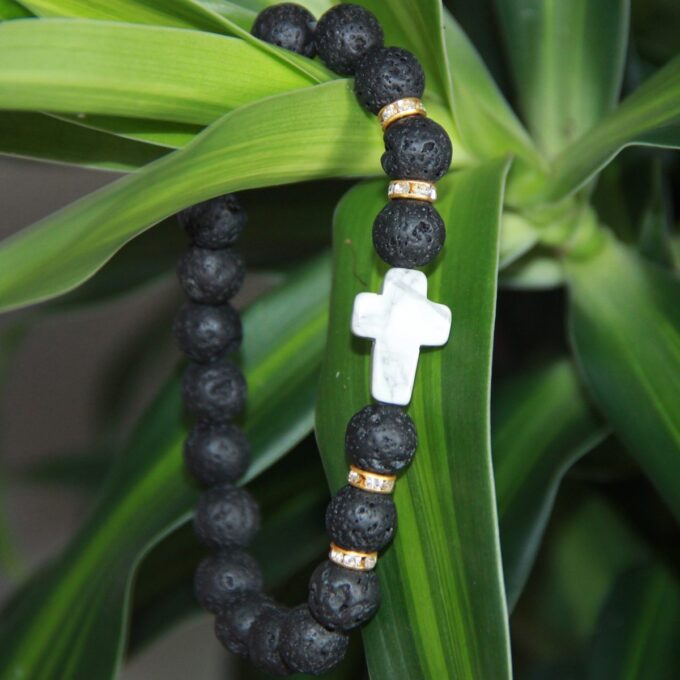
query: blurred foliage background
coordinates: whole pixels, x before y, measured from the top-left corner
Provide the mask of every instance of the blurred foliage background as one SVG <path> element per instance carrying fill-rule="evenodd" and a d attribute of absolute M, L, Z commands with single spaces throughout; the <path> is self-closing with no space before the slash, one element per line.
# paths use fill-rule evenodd
<path fill-rule="evenodd" d="M 453 307 L 455 335 L 441 356 L 423 354 L 412 412 L 422 438 L 417 461 L 397 493 L 400 535 L 380 565 L 385 605 L 333 677 L 499 679 L 513 675 L 523 679 L 669 679 L 680 676 L 680 504 L 680 309 L 678 211 L 680 124 L 680 4 L 673 0 L 455 0 L 362 1 L 380 17 L 389 43 L 411 48 L 427 69 L 427 110 L 452 134 L 456 166 L 440 185 L 439 209 L 448 226 L 447 249 L 430 276 L 430 295 Z M 0 378 L 4 379 L 33 329 L 97 309 L 103 314 L 169 280 L 185 240 L 171 215 L 187 204 L 237 190 L 251 218 L 241 246 L 256 284 L 244 298 L 246 343 L 239 358 L 249 377 L 251 400 L 244 424 L 254 442 L 255 462 L 247 478 L 263 507 L 266 523 L 254 549 L 275 592 L 291 604 L 303 597 L 310 568 L 324 554 L 323 507 L 346 470 L 340 437 L 349 416 L 367 400 L 366 354 L 349 344 L 348 308 L 357 291 L 376 288 L 385 270 L 372 253 L 369 225 L 384 202 L 379 129 L 354 101 L 346 81 L 337 80 L 320 65 L 260 44 L 246 33 L 262 1 L 0 0 L 0 153 L 126 173 L 124 178 L 0 244 L 0 307 L 7 311 L 0 338 Z M 150 371 L 164 373 L 175 359 L 169 329 L 178 299 L 169 283 L 102 370 L 95 394 L 98 434 L 82 451 L 56 451 L 32 465 L 0 466 L 0 484 L 65 489 L 82 500 L 83 524 L 65 550 L 35 569 L 22 569 L 12 517 L 0 516 L 0 569 L 17 586 L 0 617 L 0 678 L 115 678 L 123 664 L 186 618 L 200 616 L 191 594 L 191 574 L 201 554 L 187 523 L 197 493 L 181 471 L 181 443 L 185 430 L 174 371 L 140 407 Z M 259 677 L 246 665 L 231 665 L 228 677 Z M 303 3 L 318 15 L 331 3 L 315 0 Z M 5 394 L 3 419 L 12 419 L 12 394 Z M 442 427 L 427 416 L 441 413 Z"/>

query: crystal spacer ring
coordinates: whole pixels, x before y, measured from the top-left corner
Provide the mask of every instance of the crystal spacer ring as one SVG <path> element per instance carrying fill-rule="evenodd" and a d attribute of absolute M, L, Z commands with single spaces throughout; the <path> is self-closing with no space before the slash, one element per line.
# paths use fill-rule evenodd
<path fill-rule="evenodd" d="M 385 106 L 379 111 L 377 115 L 383 130 L 387 129 L 392 123 L 404 117 L 416 115 L 426 116 L 427 112 L 421 100 L 415 97 L 409 97 L 397 100 Z"/>
<path fill-rule="evenodd" d="M 396 476 L 392 475 L 383 475 L 366 471 L 352 465 L 350 468 L 348 476 L 348 483 L 357 488 L 367 491 L 378 493 L 389 494 L 394 490 L 396 480 Z"/>
<path fill-rule="evenodd" d="M 388 190 L 388 198 L 393 199 L 412 199 L 433 202 L 437 197 L 437 192 L 435 184 L 426 181 L 418 180 L 394 180 L 389 183 Z"/>
<path fill-rule="evenodd" d="M 329 559 L 340 566 L 359 571 L 365 571 L 372 570 L 376 565 L 378 557 L 378 552 L 364 553 L 356 551 L 347 550 L 338 546 L 334 543 L 330 543 Z"/>

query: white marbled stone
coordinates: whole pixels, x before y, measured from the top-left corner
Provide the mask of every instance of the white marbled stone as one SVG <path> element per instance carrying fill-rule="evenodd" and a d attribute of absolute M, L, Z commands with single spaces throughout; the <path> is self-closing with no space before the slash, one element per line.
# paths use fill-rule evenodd
<path fill-rule="evenodd" d="M 388 404 L 407 405 L 411 398 L 421 346 L 442 346 L 448 341 L 451 325 L 451 311 L 446 305 L 434 303 L 427 299 L 427 279 L 424 273 L 413 269 L 392 268 L 386 274 L 381 293 L 360 293 L 355 297 L 352 319 L 352 332 L 357 336 L 374 340 L 372 356 L 372 395 L 377 400 Z"/>

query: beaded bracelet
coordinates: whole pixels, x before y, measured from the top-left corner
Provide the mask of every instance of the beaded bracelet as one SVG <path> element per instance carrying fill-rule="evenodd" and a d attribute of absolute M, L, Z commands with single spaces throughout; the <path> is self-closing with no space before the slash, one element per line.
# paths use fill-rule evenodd
<path fill-rule="evenodd" d="M 187 409 L 197 420 L 184 445 L 187 469 L 204 487 L 193 523 L 200 542 L 217 552 L 200 563 L 195 576 L 195 593 L 202 607 L 216 615 L 215 634 L 228 650 L 249 659 L 260 669 L 278 676 L 297 672 L 321 674 L 336 666 L 346 653 L 349 631 L 367 622 L 378 610 L 380 595 L 375 569 L 379 552 L 388 546 L 396 530 L 396 509 L 391 496 L 398 474 L 411 463 L 418 443 L 414 423 L 402 408 L 410 402 L 420 347 L 445 345 L 452 321 L 448 307 L 427 300 L 427 276 L 413 268 L 430 263 L 441 250 L 446 235 L 443 221 L 431 203 L 436 197 L 435 182 L 445 174 L 451 162 L 451 142 L 443 128 L 428 118 L 421 102 L 425 76 L 416 58 L 405 49 L 383 46 L 383 32 L 375 16 L 358 5 L 336 5 L 316 21 L 302 6 L 287 3 L 267 8 L 259 14 L 252 29 L 255 37 L 311 58 L 316 54 L 338 75 L 355 75 L 355 91 L 360 104 L 376 115 L 384 131 L 385 150 L 381 164 L 390 178 L 387 206 L 375 218 L 372 241 L 380 257 L 390 265 L 380 294 L 360 293 L 355 301 L 350 328 L 355 335 L 373 340 L 371 392 L 376 402 L 361 409 L 348 423 L 345 444 L 351 464 L 347 484 L 330 500 L 325 521 L 331 541 L 329 559 L 318 566 L 310 579 L 308 603 L 288 610 L 262 594 L 263 578 L 256 561 L 244 550 L 259 528 L 259 508 L 247 491 L 234 485 L 249 466 L 249 444 L 244 434 L 230 422 L 244 408 L 247 388 L 243 373 L 223 357 L 239 348 L 242 337 L 240 317 L 228 302 L 244 283 L 245 265 L 232 247 L 246 224 L 246 216 L 232 194 L 185 209 L 179 218 L 193 243 L 178 262 L 178 277 L 190 301 L 179 310 L 173 327 L 178 346 L 191 360 L 183 375 L 183 398 Z"/>

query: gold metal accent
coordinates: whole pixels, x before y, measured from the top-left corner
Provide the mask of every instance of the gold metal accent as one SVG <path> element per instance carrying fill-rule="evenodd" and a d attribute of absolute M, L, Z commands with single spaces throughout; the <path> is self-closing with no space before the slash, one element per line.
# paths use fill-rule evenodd
<path fill-rule="evenodd" d="M 417 180 L 393 180 L 389 183 L 388 190 L 388 197 L 391 199 L 400 199 L 402 198 L 420 200 L 429 202 L 433 202 L 437 197 L 437 192 L 435 184 L 427 181 Z"/>
<path fill-rule="evenodd" d="M 409 97 L 397 100 L 385 106 L 379 111 L 377 115 L 384 131 L 394 122 L 404 117 L 417 115 L 422 116 L 426 116 L 427 112 L 421 100 L 416 97 Z"/>
<path fill-rule="evenodd" d="M 365 571 L 372 570 L 376 565 L 378 557 L 378 552 L 364 553 L 356 551 L 347 550 L 338 546 L 334 543 L 330 543 L 329 559 L 340 566 L 359 571 Z"/>
<path fill-rule="evenodd" d="M 378 493 L 389 494 L 394 490 L 396 479 L 396 475 L 383 475 L 363 470 L 351 464 L 348 476 L 348 483 L 355 487 L 366 491 Z"/>

